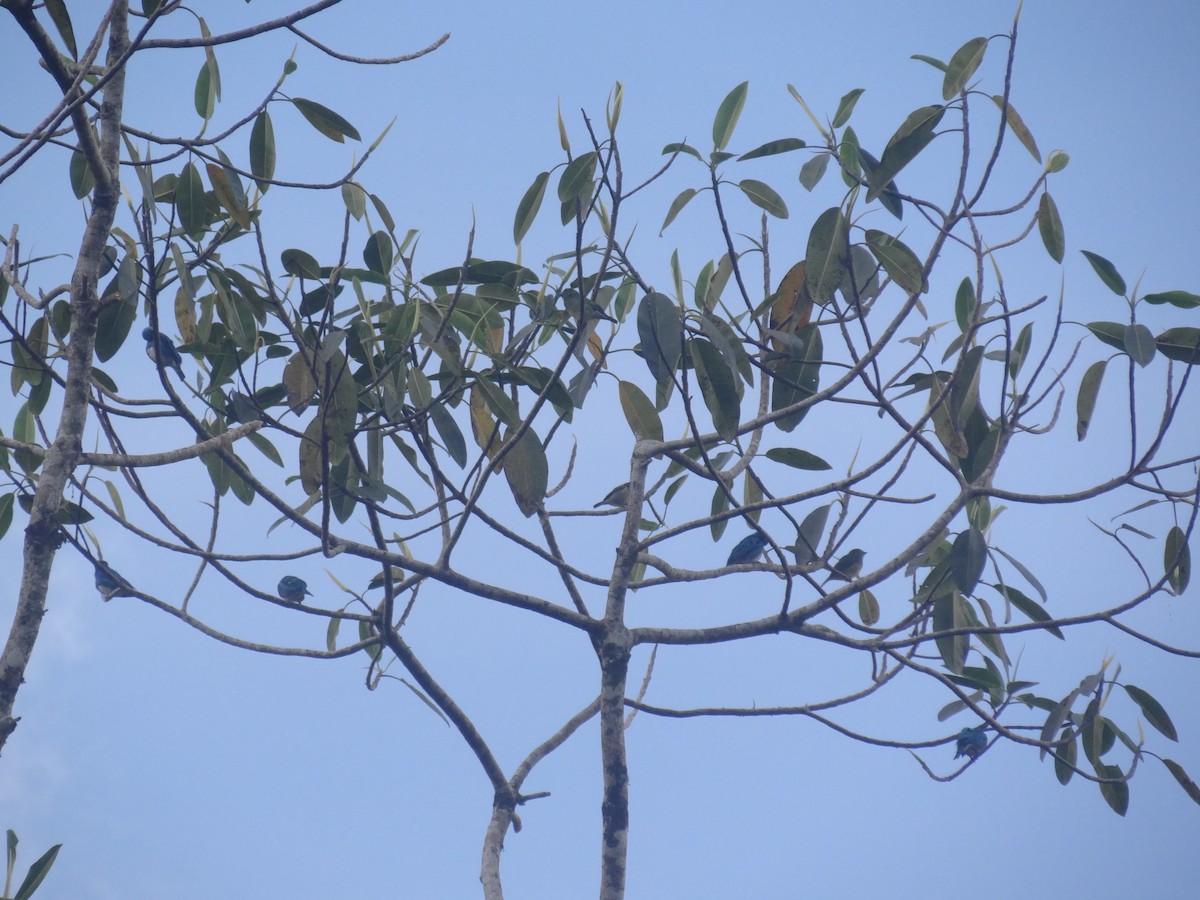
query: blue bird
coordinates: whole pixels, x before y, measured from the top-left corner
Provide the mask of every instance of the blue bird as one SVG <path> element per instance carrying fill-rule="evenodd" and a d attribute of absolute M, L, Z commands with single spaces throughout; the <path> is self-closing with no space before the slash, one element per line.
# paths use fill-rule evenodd
<path fill-rule="evenodd" d="M 766 538 L 758 532 L 753 532 L 738 542 L 730 552 L 726 565 L 748 564 L 756 562 L 763 552 L 767 544 Z"/>
<path fill-rule="evenodd" d="M 104 601 L 108 601 L 115 596 L 129 596 L 134 590 L 129 582 L 102 560 L 95 560 L 94 565 L 94 585 Z"/>
<path fill-rule="evenodd" d="M 862 572 L 865 551 L 854 547 L 835 563 L 830 574 L 822 584 L 826 584 L 831 580 L 851 581 Z"/>
<path fill-rule="evenodd" d="M 185 378 L 182 367 L 182 358 L 171 339 L 161 333 L 156 336 L 154 330 L 147 326 L 142 332 L 142 337 L 147 341 L 146 352 L 148 357 L 157 364 L 161 363 L 175 369 L 181 379 Z"/>
<path fill-rule="evenodd" d="M 955 759 L 965 756 L 972 760 L 978 757 L 988 745 L 988 739 L 985 733 L 986 725 L 981 725 L 974 728 L 963 728 L 956 739 L 956 748 Z"/>
<path fill-rule="evenodd" d="M 602 506 L 609 506 L 623 508 L 628 505 L 629 482 L 626 482 L 614 488 L 599 502 L 595 504 L 593 508 L 598 508 Z"/>
<path fill-rule="evenodd" d="M 298 604 L 303 602 L 305 596 L 313 596 L 308 589 L 305 581 L 293 575 L 286 575 L 278 582 L 277 589 L 279 597 L 285 601 Z"/>

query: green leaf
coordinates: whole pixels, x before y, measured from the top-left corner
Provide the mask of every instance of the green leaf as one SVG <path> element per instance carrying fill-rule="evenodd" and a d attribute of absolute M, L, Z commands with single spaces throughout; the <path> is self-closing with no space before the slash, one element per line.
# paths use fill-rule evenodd
<path fill-rule="evenodd" d="M 1103 321 L 1088 323 L 1087 327 L 1095 336 L 1103 342 L 1123 352 L 1125 351 L 1124 337 L 1125 333 L 1125 326 L 1120 323 Z"/>
<path fill-rule="evenodd" d="M 1098 786 L 1102 795 L 1114 812 L 1121 816 L 1125 816 L 1129 803 L 1129 789 L 1127 781 L 1119 766 L 1113 765 L 1108 765 L 1097 762 L 1094 766 L 1097 776 L 1104 779 L 1113 779 L 1100 782 Z"/>
<path fill-rule="evenodd" d="M 865 89 L 861 88 L 856 88 L 846 93 L 840 100 L 832 122 L 832 128 L 841 128 L 849 121 L 855 106 L 858 100 L 863 93 Z"/>
<path fill-rule="evenodd" d="M 827 504 L 815 509 L 806 516 L 798 529 L 797 540 L 794 550 L 796 562 L 798 566 L 808 565 L 819 557 L 818 546 L 823 535 L 831 505 Z"/>
<path fill-rule="evenodd" d="M 1082 378 L 1077 398 L 1077 439 L 1081 441 L 1085 438 L 1091 423 L 1098 394 L 1108 361 L 1101 360 L 1089 367 Z"/>
<path fill-rule="evenodd" d="M 461 430 L 451 414 L 443 403 L 431 403 L 427 408 L 430 419 L 433 423 L 450 457 L 461 467 L 465 467 L 467 459 L 466 442 Z"/>
<path fill-rule="evenodd" d="M 371 271 L 386 276 L 392 268 L 394 247 L 391 238 L 386 231 L 379 230 L 370 235 L 363 250 L 364 262 Z"/>
<path fill-rule="evenodd" d="M 1153 361 L 1156 350 L 1154 337 L 1147 327 L 1139 323 L 1126 326 L 1124 338 L 1125 349 L 1129 356 L 1140 366 L 1144 368 Z"/>
<path fill-rule="evenodd" d="M 878 230 L 867 229 L 866 238 L 868 247 L 890 277 L 903 289 L 911 294 L 921 293 L 925 289 L 924 272 L 920 261 L 912 251 L 897 238 Z"/>
<path fill-rule="evenodd" d="M 744 105 L 748 91 L 748 81 L 744 81 L 733 89 L 722 102 L 714 119 L 712 131 L 714 149 L 718 151 L 724 150 L 729 141 L 736 126 Z"/>
<path fill-rule="evenodd" d="M 655 292 L 646 295 L 638 306 L 637 327 L 643 356 L 652 376 L 660 387 L 670 382 L 677 367 L 681 353 L 681 323 L 678 310 L 672 300 L 664 294 Z"/>
<path fill-rule="evenodd" d="M 727 441 L 733 441 L 736 437 L 740 420 L 741 405 L 737 390 L 736 376 L 719 350 L 707 340 L 694 338 L 688 342 L 689 355 L 705 403 L 711 415 L 717 432 Z"/>
<path fill-rule="evenodd" d="M 548 479 L 548 463 L 541 441 L 533 430 L 529 427 L 509 451 L 503 462 L 504 471 L 518 508 L 525 517 L 530 517 L 540 508 L 546 494 Z"/>
<path fill-rule="evenodd" d="M 956 320 L 961 332 L 965 332 L 969 327 L 972 315 L 977 303 L 973 282 L 969 277 L 964 277 L 960 284 L 956 293 L 955 306 Z"/>
<path fill-rule="evenodd" d="M 302 250 L 293 248 L 284 250 L 281 254 L 281 263 L 287 274 L 297 277 L 316 279 L 321 278 L 320 267 L 315 258 Z"/>
<path fill-rule="evenodd" d="M 66 5 L 65 0 L 45 0 L 44 6 L 72 59 L 77 61 L 78 55 L 76 41 L 72 25 Z"/>
<path fill-rule="evenodd" d="M 987 558 L 987 546 L 982 532 L 974 527 L 969 527 L 957 536 L 952 546 L 949 559 L 953 579 L 960 592 L 965 595 L 972 594 L 983 571 Z"/>
<path fill-rule="evenodd" d="M 69 174 L 72 190 L 77 199 L 82 199 L 90 194 L 95 185 L 95 179 L 86 157 L 79 149 L 75 149 L 72 153 L 69 165 Z"/>
<path fill-rule="evenodd" d="M 36 861 L 31 866 L 25 878 L 13 896 L 14 900 L 28 900 L 42 883 L 56 859 L 62 844 L 56 844 L 47 851 Z"/>
<path fill-rule="evenodd" d="M 1144 295 L 1142 299 L 1148 303 L 1156 305 L 1167 303 L 1182 309 L 1190 309 L 1200 306 L 1200 295 L 1195 294 L 1180 290 L 1163 292 Z"/>
<path fill-rule="evenodd" d="M 823 152 L 812 157 L 802 165 L 799 175 L 799 181 L 804 188 L 811 192 L 821 180 L 826 171 L 831 154 Z"/>
<path fill-rule="evenodd" d="M 1065 250 L 1065 239 L 1063 227 L 1056 205 L 1048 192 L 1044 192 L 1039 202 L 1037 217 L 1039 232 L 1045 247 L 1052 259 L 1059 263 L 1063 261 Z"/>
<path fill-rule="evenodd" d="M 1164 567 L 1168 582 L 1175 595 L 1181 595 L 1186 589 L 1190 580 L 1190 552 L 1185 533 L 1178 525 L 1171 527 L 1166 538 L 1164 548 Z"/>
<path fill-rule="evenodd" d="M 946 67 L 942 89 L 943 99 L 948 101 L 964 90 L 969 80 L 983 60 L 989 42 L 983 37 L 977 37 L 968 41 L 954 53 Z"/>
<path fill-rule="evenodd" d="M 212 74 L 211 60 L 206 59 L 198 73 L 194 88 L 194 106 L 198 115 L 206 121 L 211 118 L 215 109 L 215 87 L 213 83 Z"/>
<path fill-rule="evenodd" d="M 823 343 L 819 328 L 811 323 L 796 333 L 794 340 L 803 349 L 800 358 L 786 357 L 780 360 L 773 369 L 772 408 L 773 413 L 803 401 L 816 393 L 819 387 L 820 366 L 823 358 Z M 812 407 L 806 406 L 786 415 L 776 421 L 776 427 L 785 432 L 790 432 L 803 420 Z"/>
<path fill-rule="evenodd" d="M 846 266 L 845 261 L 847 224 L 840 208 L 834 207 L 826 210 L 818 217 L 810 232 L 805 256 L 808 290 L 814 301 L 821 303 L 827 302 L 841 283 Z"/>
<path fill-rule="evenodd" d="M 1105 258 L 1084 249 L 1082 252 L 1104 284 L 1117 295 L 1124 296 L 1126 292 L 1126 283 L 1113 264 Z"/>
<path fill-rule="evenodd" d="M 864 589 L 859 593 L 858 602 L 860 619 L 863 625 L 869 627 L 874 625 L 878 622 L 880 615 L 880 609 L 878 601 L 872 592 L 868 589 Z"/>
<path fill-rule="evenodd" d="M 1045 172 L 1053 174 L 1059 172 L 1066 168 L 1069 162 L 1069 155 L 1063 151 L 1059 150 L 1055 150 L 1050 152 L 1045 165 Z"/>
<path fill-rule="evenodd" d="M 937 595 L 934 599 L 933 626 L 935 633 L 968 627 L 969 621 L 964 609 L 965 604 L 960 594 L 954 591 Z M 962 674 L 965 654 L 969 646 L 969 638 L 964 634 L 936 637 L 935 641 L 947 670 L 954 674 Z"/>
<path fill-rule="evenodd" d="M 276 149 L 272 123 L 269 115 L 265 110 L 256 117 L 251 133 L 249 150 L 251 171 L 256 180 L 260 191 L 265 192 L 269 187 L 269 181 L 274 175 L 276 160 Z"/>
<path fill-rule="evenodd" d="M 1171 741 L 1178 742 L 1178 733 L 1167 712 L 1155 698 L 1143 689 L 1127 684 L 1123 686 L 1129 696 L 1138 706 L 1149 724 Z"/>
<path fill-rule="evenodd" d="M 642 390 L 632 382 L 620 381 L 618 387 L 619 400 L 626 419 L 636 439 L 647 439 L 662 441 L 664 437 L 662 424 L 654 405 Z"/>
<path fill-rule="evenodd" d="M 828 470 L 832 468 L 830 464 L 823 459 L 802 449 L 785 447 L 778 447 L 767 450 L 766 457 L 775 462 L 794 468 L 803 470 L 818 471 Z"/>
<path fill-rule="evenodd" d="M 947 71 L 947 65 L 943 62 L 927 55 L 919 54 L 915 54 L 910 56 L 911 59 L 923 62 L 943 72 Z"/>
<path fill-rule="evenodd" d="M 183 169 L 178 179 L 175 192 L 175 200 L 181 226 L 186 233 L 194 235 L 204 231 L 208 221 L 205 193 L 202 181 L 194 164 L 189 162 Z"/>
<path fill-rule="evenodd" d="M 597 161 L 597 154 L 592 150 L 577 157 L 567 165 L 561 177 L 557 190 L 559 200 L 564 203 L 568 203 L 578 199 L 583 192 L 589 191 L 595 172 Z"/>
<path fill-rule="evenodd" d="M 1037 602 L 1012 586 L 996 584 L 992 586 L 1008 601 L 1032 621 L 1040 623 L 1048 623 L 1053 621 L 1053 617 Z M 1047 625 L 1046 630 L 1061 640 L 1065 640 L 1064 634 L 1057 626 Z"/>
<path fill-rule="evenodd" d="M 1055 760 L 1054 765 L 1056 776 L 1060 784 L 1065 786 L 1071 779 L 1075 773 L 1075 769 L 1077 765 L 1078 751 L 1077 732 L 1071 732 L 1071 739 L 1057 746 L 1054 751 Z"/>
<path fill-rule="evenodd" d="M 694 148 L 684 143 L 670 143 L 663 148 L 662 155 L 686 153 L 703 162 L 703 158 L 699 152 Z"/>
<path fill-rule="evenodd" d="M 205 165 L 217 200 L 238 226 L 248 231 L 251 227 L 251 221 L 245 195 L 237 174 L 214 163 L 209 163 Z"/>
<path fill-rule="evenodd" d="M 944 107 L 937 105 L 930 105 L 918 109 L 909 114 L 890 139 L 883 152 L 877 177 L 879 190 L 893 181 L 898 173 L 914 159 L 935 138 L 935 130 L 944 113 Z M 877 191 L 868 190 L 868 200 L 875 200 Z"/>
<path fill-rule="evenodd" d="M 687 204 L 699 192 L 691 188 L 686 188 L 672 202 L 659 232 L 660 236 Z"/>
<path fill-rule="evenodd" d="M 1162 354 L 1170 359 L 1192 365 L 1200 364 L 1200 329 L 1192 327 L 1172 327 L 1159 334 L 1155 340 L 1156 347 Z"/>
<path fill-rule="evenodd" d="M 3 539 L 9 528 L 13 519 L 14 493 L 11 492 L 0 496 L 0 539 Z"/>
<path fill-rule="evenodd" d="M 784 219 L 788 218 L 788 209 L 781 196 L 765 183 L 752 179 L 744 179 L 737 184 L 750 201 L 776 218 Z"/>
<path fill-rule="evenodd" d="M 1194 802 L 1200 805 L 1200 788 L 1187 774 L 1183 767 L 1173 760 L 1164 758 L 1162 761 L 1180 785 Z"/>
<path fill-rule="evenodd" d="M 780 154 L 804 148 L 806 144 L 803 140 L 796 138 L 784 138 L 767 142 L 754 149 L 738 157 L 738 161 L 742 161 Z"/>
<path fill-rule="evenodd" d="M 314 101 L 302 98 L 293 98 L 291 102 L 317 131 L 338 143 L 344 143 L 344 138 L 348 137 L 356 141 L 361 141 L 361 137 L 358 131 L 344 118 L 332 110 Z"/>
<path fill-rule="evenodd" d="M 549 178 L 549 172 L 540 172 L 523 196 L 518 206 L 514 221 L 513 229 L 514 243 L 520 244 L 532 225 L 541 206 Z"/>
<path fill-rule="evenodd" d="M 1014 133 L 1022 144 L 1038 163 L 1042 162 L 1042 157 L 1032 134 L 1010 101 L 1005 108 L 1004 98 L 999 95 L 993 95 L 992 98 L 997 107 L 1007 109 L 1005 114 L 1008 128 Z"/>

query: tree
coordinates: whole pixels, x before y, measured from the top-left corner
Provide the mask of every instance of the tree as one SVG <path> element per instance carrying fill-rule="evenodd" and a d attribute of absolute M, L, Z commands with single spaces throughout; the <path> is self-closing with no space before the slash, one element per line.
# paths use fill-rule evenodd
<path fill-rule="evenodd" d="M 634 716 L 807 716 L 860 739 L 918 750 L 955 743 L 969 766 L 999 739 L 1053 755 L 1059 780 L 1090 779 L 1118 813 L 1127 807 L 1130 776 L 1149 751 L 1128 724 L 1138 712 L 1162 736 L 1177 737 L 1166 710 L 1106 659 L 1065 696 L 1042 696 L 1011 658 L 1005 637 L 1103 623 L 1129 634 L 1124 614 L 1154 597 L 1187 589 L 1196 494 L 1194 449 L 1175 450 L 1200 330 L 1179 324 L 1154 335 L 1138 318 L 1148 305 L 1194 310 L 1200 297 L 1177 289 L 1139 295 L 1104 256 L 1087 254 L 1101 284 L 1128 300 L 1128 321 L 1070 324 L 1065 305 L 1010 292 L 1005 251 L 1037 233 L 1051 259 L 1063 261 L 1066 234 L 1048 186 L 1068 157 L 1042 152 L 1011 101 L 1015 37 L 970 40 L 946 62 L 931 59 L 937 91 L 873 154 L 849 125 L 860 90 L 848 92 L 828 122 L 809 112 L 814 131 L 735 154 L 730 148 L 749 87 L 737 85 L 715 113 L 711 149 L 669 143 L 664 167 L 627 180 L 616 137 L 624 92 L 614 87 L 601 128 L 586 118 L 581 137 L 560 124 L 565 161 L 537 176 L 517 207 L 512 236 L 520 247 L 553 184 L 566 236 L 538 272 L 515 259 L 464 258 L 447 265 L 417 265 L 415 233 L 400 233 L 385 202 L 357 180 L 367 157 L 329 185 L 345 198 L 345 239 L 336 249 L 272 247 L 265 199 L 299 186 L 276 176 L 271 104 L 290 104 L 325 138 L 361 140 L 356 128 L 329 107 L 275 89 L 219 138 L 165 139 L 124 122 L 124 64 L 135 52 L 169 45 L 148 36 L 182 7 L 147 4 L 145 26 L 130 38 L 124 4 L 114 4 L 87 52 L 78 54 L 64 3 L 46 5 L 57 46 L 29 3 L 4 3 L 64 90 L 64 104 L 39 131 L 15 137 L 2 176 L 16 177 L 31 154 L 69 145 L 72 181 L 89 217 L 68 291 L 46 290 L 49 260 L 22 260 L 15 230 L 6 243 L 2 315 L 19 404 L 3 463 L 12 485 L 0 510 L 4 529 L 24 509 L 24 583 L 0 674 L 0 734 L 13 732 L 12 707 L 45 604 L 50 565 L 65 542 L 95 562 L 103 594 L 136 597 L 217 639 L 252 650 L 332 658 L 365 653 L 371 686 L 399 677 L 460 734 L 495 793 L 481 876 L 486 896 L 500 895 L 500 852 L 534 766 L 598 717 L 604 763 L 602 897 L 622 895 L 629 820 L 625 733 Z M 418 654 L 413 615 L 438 585 L 545 623 L 562 642 L 591 645 L 597 664 L 594 695 L 552 735 L 532 736 L 525 761 L 508 772 L 485 734 Z M 859 684 L 807 686 L 791 707 L 685 709 L 649 702 L 655 658 L 631 672 L 635 648 L 688 649 L 783 635 L 799 647 L 826 644 L 870 661 Z M 1085 509 L 1129 509 L 1111 535 L 1145 584 L 1102 609 L 1055 611 L 1034 573 L 1006 550 L 1003 505 L 1070 505 Z M 1086 439 L 1108 367 L 1121 367 L 1130 425 L 1107 478 L 1066 493 L 1024 487 L 1029 445 L 1050 439 L 1065 396 L 1074 399 L 1077 438 Z M 642 183 L 669 174 L 687 184 L 667 211 L 663 228 L 708 198 L 726 251 L 695 274 L 636 258 L 626 223 Z M 971 725 L 946 736 L 930 716 L 930 738 L 911 743 L 849 731 L 830 711 L 921 676 L 944 691 L 943 717 L 966 712 Z M 599 510 L 567 510 L 553 499 L 578 476 L 567 435 L 611 428 L 616 403 L 632 435 L 628 482 Z M 270 646 L 210 623 L 212 582 L 292 615 L 327 619 L 326 648 Z M 800 183 L 834 198 L 780 265 L 768 222 L 789 217 L 784 195 L 753 175 L 757 158 L 801 153 Z M 103 537 L 122 527 L 195 571 L 176 598 L 148 595 L 101 555 Z M 725 610 L 715 622 L 645 612 L 629 604 L 713 579 L 752 583 L 756 606 Z M 162 366 L 131 398 L 101 368 L 127 340 L 137 320 Z M 293 558 L 327 556 L 347 597 L 344 607 L 307 599 L 305 583 L 279 582 Z M 585 516 L 619 516 L 622 529 L 607 575 L 589 573 L 579 543 Z M 206 48 L 194 100 L 202 124 L 216 108 L 221 42 L 204 26 L 182 45 Z M 198 458 L 206 469 L 211 519 L 195 523 L 168 512 Z M 238 527 L 224 543 L 231 500 L 245 507 L 237 517 L 309 537 L 282 554 Z M 933 158 L 952 174 L 939 199 L 904 192 L 906 167 Z M 1029 171 L 1027 192 L 1010 198 L 993 185 L 999 163 Z M 738 193 L 764 212 L 753 239 L 728 209 Z M 986 55 L 1008 55 L 1004 73 L 990 89 L 973 81 Z M 527 588 L 537 566 L 557 575 L 561 598 Z M 723 548 L 704 565 L 680 562 L 706 536 Z M 174 437 L 176 451 L 136 454 L 149 435 Z M 180 381 L 160 335 L 181 336 Z M 1163 762 L 1195 800 L 1198 792 L 1178 763 Z M 838 429 L 862 435 L 859 449 L 832 438 Z M 293 26 L 312 7 L 262 28 Z"/>

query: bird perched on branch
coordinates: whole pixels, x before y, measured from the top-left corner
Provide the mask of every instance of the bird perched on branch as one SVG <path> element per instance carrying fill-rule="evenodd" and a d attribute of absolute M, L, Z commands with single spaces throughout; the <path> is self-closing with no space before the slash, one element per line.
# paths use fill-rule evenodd
<path fill-rule="evenodd" d="M 767 538 L 758 532 L 751 532 L 748 536 L 739 541 L 730 552 L 726 565 L 748 564 L 756 562 L 763 552 L 767 545 Z"/>
<path fill-rule="evenodd" d="M 974 728 L 968 727 L 962 729 L 956 739 L 956 748 L 955 759 L 965 756 L 972 760 L 978 757 L 987 746 L 988 740 L 985 733 L 986 725 L 981 725 Z"/>
<path fill-rule="evenodd" d="M 628 496 L 630 484 L 626 482 L 614 488 L 599 502 L 593 505 L 594 509 L 604 506 L 609 506 L 623 508 L 628 505 Z"/>
<path fill-rule="evenodd" d="M 822 584 L 826 584 L 831 580 L 851 581 L 859 575 L 863 567 L 865 551 L 855 547 L 840 558 L 834 565 L 830 574 Z"/>
<path fill-rule="evenodd" d="M 180 379 L 185 379 L 182 367 L 182 358 L 171 339 L 160 333 L 156 335 L 153 329 L 145 326 L 141 336 L 147 341 L 146 350 L 147 356 L 157 364 L 169 366 L 177 371 Z"/>
<path fill-rule="evenodd" d="M 129 596 L 134 590 L 129 582 L 102 560 L 95 560 L 94 565 L 94 585 L 104 601 L 108 601 L 115 596 Z"/>
<path fill-rule="evenodd" d="M 305 596 L 313 596 L 308 589 L 305 581 L 296 576 L 286 574 L 279 582 L 277 586 L 278 596 L 285 601 L 298 604 L 304 601 Z"/>

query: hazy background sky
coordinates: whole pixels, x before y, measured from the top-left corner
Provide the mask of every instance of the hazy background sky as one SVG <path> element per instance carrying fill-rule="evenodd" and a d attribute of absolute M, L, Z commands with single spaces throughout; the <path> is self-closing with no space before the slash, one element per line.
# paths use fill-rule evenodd
<path fill-rule="evenodd" d="M 473 897 L 491 796 L 487 782 L 461 741 L 397 682 L 363 690 L 364 656 L 328 663 L 257 656 L 217 644 L 137 601 L 99 602 L 86 563 L 66 550 L 56 565 L 47 617 L 16 711 L 23 719 L 0 761 L 0 827 L 18 830 L 24 867 L 53 842 L 65 845 L 38 898 Z M 864 145 L 881 147 L 909 110 L 940 99 L 940 76 L 910 54 L 947 58 L 969 38 L 1008 30 L 1013 4 L 863 0 L 855 4 L 625 2 L 589 6 L 543 2 L 346 3 L 301 25 L 343 52 L 384 56 L 418 49 L 448 30 L 454 37 L 433 56 L 398 67 L 364 69 L 333 62 L 288 34 L 218 51 L 225 91 L 214 130 L 259 100 L 294 47 L 299 68 L 283 90 L 336 108 L 371 141 L 395 115 L 398 122 L 360 179 L 387 201 L 400 229 L 422 229 L 417 268 L 432 272 L 460 259 L 474 215 L 476 256 L 510 255 L 513 210 L 534 175 L 559 163 L 556 104 L 582 147 L 581 107 L 599 124 L 613 81 L 625 82 L 622 144 L 628 181 L 655 171 L 663 144 L 688 138 L 705 151 L 716 106 L 737 82 L 752 85 L 734 148 L 789 135 L 815 141 L 814 129 L 784 87 L 791 83 L 826 117 L 848 89 L 866 87 L 852 121 Z M 1013 896 L 1192 897 L 1200 877 L 1195 807 L 1155 759 L 1142 762 L 1125 819 L 1111 813 L 1092 784 L 1061 786 L 1030 749 L 1001 743 L 952 784 L 932 783 L 906 752 L 861 746 L 805 720 L 658 720 L 642 715 L 631 730 L 631 898 Z M 1199 11 L 1190 3 L 1027 2 L 1022 15 L 1013 100 L 1045 153 L 1062 147 L 1072 160 L 1051 186 L 1066 226 L 1068 318 L 1121 319 L 1120 301 L 1100 285 L 1077 250 L 1102 252 L 1144 290 L 1200 289 L 1196 176 Z M 438 613 L 414 621 L 416 649 L 479 724 L 508 770 L 591 695 L 594 664 L 587 642 L 560 647 L 558 629 L 443 592 Z M 526 829 L 508 837 L 502 871 L 511 898 L 591 897 L 597 889 L 600 773 L 594 722 L 537 769 L 525 788 L 554 794 L 521 810 Z M 652 697 L 682 705 L 801 702 L 829 677 L 864 676 L 805 644 L 790 661 L 764 643 L 661 655 Z M 1094 627 L 1059 643 L 1048 638 L 1011 639 L 1050 696 L 1062 696 L 1109 652 L 1117 652 L 1126 678 L 1162 699 L 1181 731 L 1181 747 L 1152 734 L 1151 744 L 1200 776 L 1197 662 L 1154 654 Z M 24 253 L 74 252 L 81 215 L 66 183 L 66 156 L 47 154 L 40 168 L 0 186 L 0 229 L 21 222 Z M 1103 606 L 1113 598 L 1091 568 L 1054 569 L 1058 547 L 1091 548 L 1106 563 L 1113 548 L 1081 520 L 1038 510 L 1018 536 L 1059 610 Z M 172 135 L 195 132 L 192 87 L 201 51 L 143 54 L 130 70 L 131 121 Z M 700 166 L 681 167 L 641 206 L 638 244 L 662 283 L 676 247 L 690 276 L 718 252 L 710 217 L 697 201 L 660 239 L 657 233 L 671 196 L 701 178 Z M 948 698 L 914 682 L 840 719 L 884 737 L 927 740 L 970 722 L 936 723 L 932 713 Z M 49 104 L 53 89 L 6 15 L 0 18 L 0 121 L 28 127 Z M 273 109 L 282 177 L 329 174 L 362 147 L 332 145 L 281 105 Z M 558 508 L 589 505 L 628 470 L 625 424 L 619 418 L 581 447 L 582 478 Z M 796 183 L 794 155 L 753 172 L 783 191 L 793 214 L 774 239 L 777 254 L 799 258 L 811 219 L 835 199 L 809 197 Z M 211 616 L 253 639 L 322 647 L 324 621 L 270 610 L 246 618 L 233 599 Z M 342 225 L 318 200 L 295 198 L 277 242 L 331 254 Z M 1195 587 L 1183 598 L 1157 599 L 1138 621 L 1181 646 L 1200 647 Z M 137 544 L 108 528 L 104 551 L 138 585 L 177 597 L 168 559 L 139 570 Z M 698 612 L 778 589 L 769 575 L 724 579 L 688 589 Z M 214 33 L 278 14 L 288 3 L 205 4 Z M 0 617 L 6 622 L 19 575 L 20 528 L 0 543 Z M 563 247 L 550 203 L 524 246 L 528 265 Z M 1034 240 L 1029 265 L 1041 293 L 1057 294 L 1059 275 Z M 338 602 L 317 557 L 296 566 L 320 600 Z M 108 368 L 128 380 L 147 370 L 135 339 Z M 617 519 L 587 520 L 584 538 L 605 549 L 619 529 Z M 1036 178 L 1035 164 L 1012 153 L 1014 185 Z M 941 772 L 951 771 L 950 747 L 923 754 Z M 1066 421 L 1056 448 L 1083 456 Z M 692 564 L 722 554 L 699 535 Z M 18 402 L 0 396 L 0 425 L 8 429 Z M 985 72 L 994 79 L 1005 46 L 993 44 Z"/>

